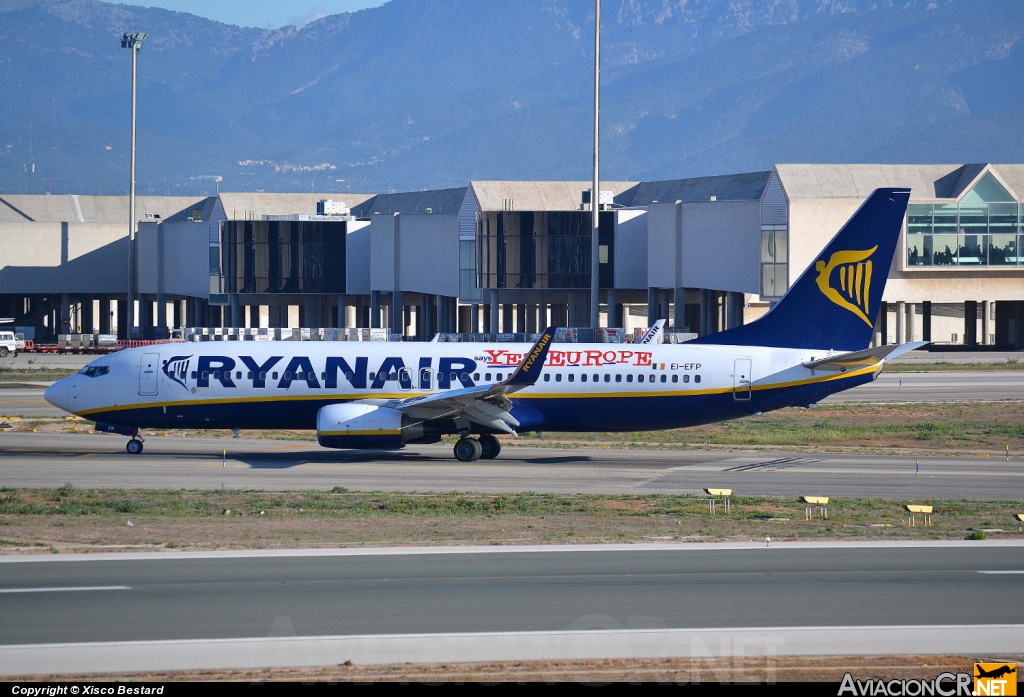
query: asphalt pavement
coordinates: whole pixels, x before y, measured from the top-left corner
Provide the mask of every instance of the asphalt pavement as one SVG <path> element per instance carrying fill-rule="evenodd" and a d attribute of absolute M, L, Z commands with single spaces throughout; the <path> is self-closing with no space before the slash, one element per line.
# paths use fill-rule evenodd
<path fill-rule="evenodd" d="M 925 402 L 990 401 L 1024 400 L 1024 371 L 974 371 L 952 372 L 901 372 L 895 365 L 887 366 L 875 381 L 831 396 L 822 403 Z"/>
<path fill-rule="evenodd" d="M 143 455 L 128 455 L 124 449 L 125 437 L 102 434 L 60 434 L 0 432 L 0 481 L 11 487 L 58 487 L 68 482 L 79 488 L 154 488 L 288 490 L 346 488 L 355 490 L 592 493 L 698 493 L 706 487 L 733 488 L 738 495 L 824 495 L 840 497 L 987 499 L 1024 498 L 1024 453 L 1012 453 L 1013 458 L 933 456 L 920 458 L 874 454 L 809 454 L 774 452 L 627 450 L 505 447 L 497 460 L 458 463 L 447 446 L 412 446 L 398 452 L 329 450 L 308 442 L 212 438 L 148 437 Z"/>
<path fill-rule="evenodd" d="M 616 631 L 671 639 L 673 630 L 764 630 L 757 640 L 725 651 L 758 652 L 771 632 L 777 631 L 774 653 L 787 654 L 786 637 L 801 628 L 818 632 L 818 652 L 889 652 L 885 641 L 853 651 L 857 628 L 892 638 L 905 629 L 915 638 L 895 652 L 907 653 L 938 639 L 960 647 L 969 627 L 1014 628 L 1004 649 L 1024 650 L 1024 606 L 1020 602 L 1024 571 L 1021 543 L 961 543 L 775 546 L 728 545 L 508 548 L 300 552 L 118 555 L 101 561 L 83 554 L 70 561 L 48 556 L 25 558 L 0 557 L 0 591 L 5 615 L 0 627 L 0 673 L 27 672 L 25 656 L 57 662 L 96 642 L 119 642 L 126 648 L 145 646 L 136 642 L 164 642 L 158 659 L 165 661 L 186 642 L 332 637 L 376 638 L 429 636 L 438 647 L 446 645 L 447 637 L 556 632 L 569 639 Z M 103 659 L 134 668 L 132 650 L 108 651 Z M 455 643 L 447 660 L 464 659 L 466 647 Z M 251 660 L 242 642 L 230 661 Z M 291 655 L 277 659 L 285 662 L 301 660 Z"/>

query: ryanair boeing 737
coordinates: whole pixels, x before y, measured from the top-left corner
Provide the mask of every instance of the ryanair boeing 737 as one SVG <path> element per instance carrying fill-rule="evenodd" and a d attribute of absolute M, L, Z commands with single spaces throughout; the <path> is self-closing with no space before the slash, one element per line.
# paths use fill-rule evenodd
<path fill-rule="evenodd" d="M 77 374 L 57 382 L 44 393 L 50 404 L 95 422 L 97 430 L 129 435 L 128 453 L 143 452 L 139 428 L 317 429 L 319 443 L 327 448 L 396 449 L 408 444 L 435 443 L 445 435 L 459 435 L 453 454 L 460 461 L 497 457 L 501 446 L 495 434 L 531 431 L 636 431 L 678 428 L 727 420 L 791 406 L 809 406 L 830 395 L 875 380 L 887 359 L 924 344 L 918 343 L 868 348 L 911 191 L 907 189 L 876 189 L 772 310 L 755 322 L 681 344 L 553 344 L 554 328 L 548 328 L 534 344 L 305 342 L 215 342 L 164 344 L 133 349 L 98 358 Z"/>

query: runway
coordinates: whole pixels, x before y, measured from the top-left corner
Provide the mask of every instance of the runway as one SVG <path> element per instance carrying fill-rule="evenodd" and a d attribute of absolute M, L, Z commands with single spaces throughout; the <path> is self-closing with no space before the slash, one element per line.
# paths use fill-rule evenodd
<path fill-rule="evenodd" d="M 497 460 L 458 463 L 447 446 L 414 446 L 398 452 L 333 451 L 321 448 L 314 443 L 225 439 L 148 438 L 142 456 L 129 456 L 124 450 L 125 438 L 111 435 L 0 433 L 0 482 L 14 487 L 58 487 L 68 482 L 79 488 L 157 488 L 287 490 L 346 488 L 355 490 L 589 493 L 698 493 L 705 487 L 733 488 L 737 495 L 827 495 L 837 497 L 988 499 L 1024 498 L 1024 463 L 1019 459 L 937 456 L 920 458 L 920 475 L 914 458 L 871 454 L 806 454 L 644 450 L 567 449 L 507 446 Z"/>
<path fill-rule="evenodd" d="M 320 649 L 340 641 L 350 657 L 362 647 L 361 662 L 384 662 L 396 658 L 388 643 L 410 647 L 418 635 L 437 660 L 478 660 L 481 654 L 511 652 L 517 636 L 519 651 L 547 645 L 549 658 L 583 650 L 601 658 L 601 638 L 612 637 L 607 650 L 685 655 L 763 653 L 915 653 L 938 649 L 1024 651 L 1024 609 L 1019 602 L 1024 570 L 1023 543 L 960 543 L 925 544 L 793 545 L 767 548 L 750 545 L 700 545 L 476 549 L 346 550 L 320 552 L 165 554 L 100 560 L 82 554 L 72 561 L 48 556 L 0 558 L 0 591 L 3 595 L 5 621 L 0 626 L 0 674 L 24 673 L 41 668 L 67 668 L 66 661 L 93 660 L 92 669 L 143 669 L 139 662 L 167 666 L 177 653 L 193 667 L 205 666 L 212 656 L 231 666 L 264 659 L 262 665 L 307 664 L 319 652 L 286 651 L 290 637 L 305 637 Z M 119 650 L 88 651 L 95 642 L 124 642 Z M 260 655 L 269 642 L 279 653 L 276 662 Z"/>
<path fill-rule="evenodd" d="M 51 418 L 57 418 L 69 415 L 45 401 L 43 396 L 44 386 L 12 385 L 0 383 L 0 421 L 5 417 L 14 416 L 24 418 L 38 417 Z"/>

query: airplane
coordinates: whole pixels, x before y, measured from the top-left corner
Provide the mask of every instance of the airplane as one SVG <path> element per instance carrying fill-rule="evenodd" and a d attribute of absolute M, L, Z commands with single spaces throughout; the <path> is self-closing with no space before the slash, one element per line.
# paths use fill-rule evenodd
<path fill-rule="evenodd" d="M 997 679 L 1010 674 L 1016 672 L 1016 668 L 1006 664 L 1001 666 L 990 671 L 987 671 L 976 665 L 977 678 L 990 678 Z"/>
<path fill-rule="evenodd" d="M 316 429 L 320 445 L 328 448 L 386 450 L 458 436 L 454 457 L 464 462 L 497 457 L 502 447 L 495 435 L 550 431 L 600 432 L 674 429 L 729 420 L 793 406 L 809 407 L 832 394 L 876 380 L 886 361 L 927 342 L 869 347 L 911 190 L 888 188 L 874 191 L 774 307 L 757 321 L 680 344 L 661 344 L 662 324 L 652 328 L 648 343 L 555 344 L 555 327 L 548 327 L 535 343 L 363 342 L 196 342 L 161 344 L 125 350 L 95 359 L 79 372 L 50 386 L 44 396 L 51 404 L 96 423 L 96 430 L 128 436 L 127 452 L 142 453 L 141 428 Z"/>

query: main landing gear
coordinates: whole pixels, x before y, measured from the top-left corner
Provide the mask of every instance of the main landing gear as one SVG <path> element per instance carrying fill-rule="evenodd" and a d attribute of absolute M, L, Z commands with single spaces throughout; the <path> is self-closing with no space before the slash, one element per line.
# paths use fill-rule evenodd
<path fill-rule="evenodd" d="M 130 454 L 134 455 L 141 454 L 144 448 L 143 443 L 144 439 L 140 436 L 137 431 L 131 434 L 132 438 L 126 445 L 126 451 Z"/>
<path fill-rule="evenodd" d="M 461 438 L 454 446 L 454 456 L 461 462 L 471 462 L 480 459 L 495 459 L 501 451 L 501 445 L 497 438 L 492 435 L 485 435 L 477 439 L 466 437 Z"/>

